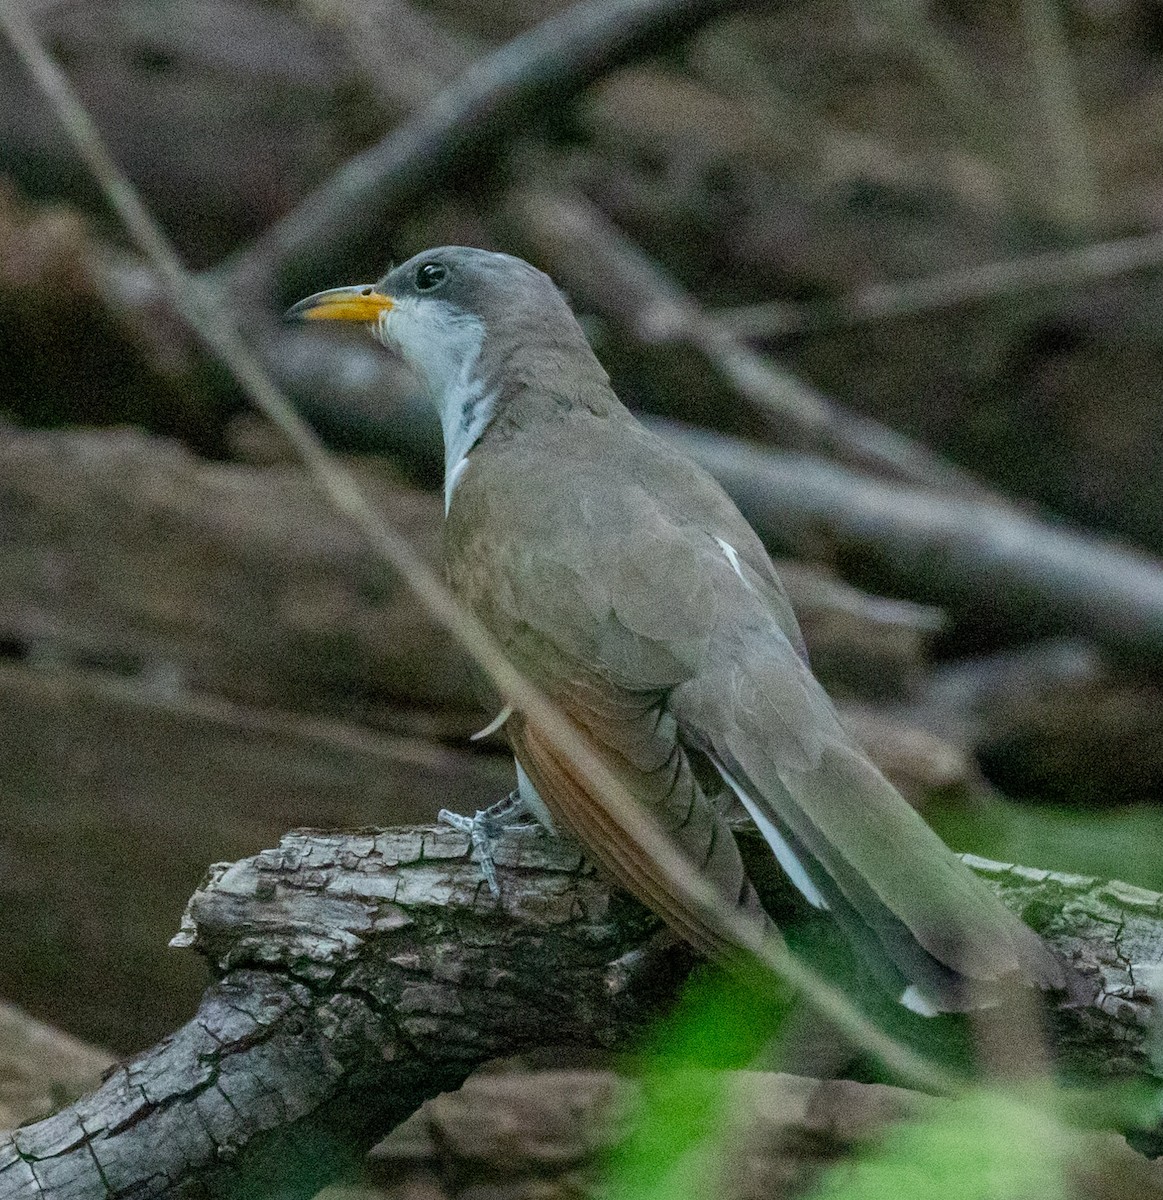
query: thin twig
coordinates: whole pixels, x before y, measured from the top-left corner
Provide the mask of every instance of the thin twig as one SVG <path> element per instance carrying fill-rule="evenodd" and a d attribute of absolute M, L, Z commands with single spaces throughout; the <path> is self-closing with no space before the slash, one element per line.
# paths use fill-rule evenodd
<path fill-rule="evenodd" d="M 495 686 L 503 701 L 534 722 L 603 801 L 610 823 L 620 828 L 628 843 L 645 847 L 673 890 L 690 910 L 701 912 L 726 942 L 747 948 L 768 970 L 800 992 L 818 1012 L 902 1079 L 928 1091 L 958 1092 L 960 1081 L 882 1031 L 841 993 L 789 953 L 783 943 L 766 937 L 751 919 L 725 902 L 708 880 L 694 873 L 651 816 L 629 796 L 615 776 L 554 705 L 512 665 L 497 642 L 475 615 L 464 609 L 404 538 L 378 516 L 350 472 L 331 456 L 308 425 L 297 414 L 231 324 L 223 300 L 213 287 L 189 273 L 127 178 L 115 164 L 93 122 L 15 0 L 5 0 L 0 6 L 0 22 L 131 237 L 163 278 L 174 304 L 210 350 L 229 368 L 251 401 L 286 437 L 325 496 L 351 522 L 384 564 L 400 574 L 440 625 L 460 643 Z"/>
<path fill-rule="evenodd" d="M 822 543 L 843 562 L 876 563 L 901 593 L 941 604 L 955 621 L 980 621 L 984 612 L 997 628 L 1039 637 L 1049 630 L 1091 638 L 1120 659 L 1163 663 L 1163 570 L 1158 559 L 1062 521 L 1047 520 L 1028 508 L 893 485 L 814 456 L 745 443 L 708 430 L 643 416 L 644 423 L 672 440 L 720 481 L 769 546 L 796 557 L 819 558 Z M 348 444 L 396 455 L 437 472 L 442 464 L 439 426 L 426 401 L 403 381 L 399 364 L 372 344 L 303 338 L 280 329 L 260 330 L 260 349 L 285 388 L 298 396 Z M 146 268 L 104 253 L 98 256 L 102 287 L 115 309 L 137 326 L 165 311 L 156 277 Z"/>
<path fill-rule="evenodd" d="M 894 51 L 911 57 L 942 101 L 949 118 L 957 125 L 971 152 L 988 162 L 1010 170 L 1020 183 L 1025 173 L 1015 159 L 1008 128 L 998 114 L 984 77 L 956 42 L 944 34 L 931 18 L 929 6 L 921 0 L 875 0 L 862 6 L 862 14 L 876 25 L 884 42 L 891 43 Z"/>
<path fill-rule="evenodd" d="M 1035 98 L 1040 110 L 1041 123 L 1047 136 L 1052 173 L 1046 204 L 1066 226 L 1077 228 L 1094 223 L 1097 207 L 1096 186 L 1073 60 L 1068 49 L 1058 0 L 1021 0 L 1020 10 L 1033 77 Z"/>
<path fill-rule="evenodd" d="M 718 310 L 708 316 L 718 325 L 738 337 L 776 337 L 800 332 L 849 327 L 868 322 L 916 315 L 1035 292 L 1096 282 L 1143 270 L 1156 270 L 1163 266 L 1163 233 L 1155 232 L 1140 236 L 1117 239 L 1095 244 L 948 271 L 916 279 L 868 285 L 836 301 L 816 305 L 762 304 Z"/>

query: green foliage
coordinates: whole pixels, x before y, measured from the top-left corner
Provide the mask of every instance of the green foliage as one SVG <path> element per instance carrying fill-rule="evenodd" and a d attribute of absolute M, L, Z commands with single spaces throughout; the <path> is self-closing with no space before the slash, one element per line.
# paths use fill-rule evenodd
<path fill-rule="evenodd" d="M 1075 1150 L 1074 1132 L 1060 1120 L 1052 1103 L 1027 1100 L 996 1089 L 978 1089 L 959 1099 L 934 1105 L 929 1117 L 890 1128 L 880 1143 L 860 1156 L 828 1170 L 814 1194 L 812 1200 L 928 1200 L 937 1195 L 946 1200 L 1058 1200 L 1065 1195 L 1066 1169 Z"/>
<path fill-rule="evenodd" d="M 1146 1123 L 1157 1118 L 1160 1096 L 1154 1089 L 1120 1086 L 1099 1089 L 1065 1090 L 1048 1081 L 1021 1091 L 994 1086 L 979 1087 L 954 1100 L 935 1101 L 927 1116 L 891 1127 L 880 1140 L 859 1155 L 827 1170 L 809 1200 L 929 1200 L 938 1195 L 944 1200 L 1061 1200 L 1077 1191 L 1071 1185 L 1072 1176 L 1095 1166 L 1096 1143 L 1085 1131 L 1102 1126 Z"/>
<path fill-rule="evenodd" d="M 1059 1200 L 1072 1194 L 1072 1172 L 1094 1167 L 1092 1130 L 1154 1125 L 1163 1104 L 1163 1092 L 1142 1086 L 1120 1085 L 1100 1089 L 1065 1088 L 1048 1079 L 1019 1088 L 982 1084 L 955 1098 L 922 1102 L 916 1115 L 860 1145 L 821 1176 L 809 1200 L 1040 1200 Z M 610 1158 L 601 1195 L 618 1200 L 714 1200 L 719 1197 L 740 1124 L 732 1072 L 741 1068 L 775 1064 L 795 1000 L 760 971 L 744 978 L 706 972 L 693 978 L 681 1003 L 653 1032 L 630 1068 L 640 1081 L 640 1101 L 627 1139 Z"/>
<path fill-rule="evenodd" d="M 758 966 L 751 970 L 741 969 L 728 974 L 708 969 L 694 974 L 685 987 L 680 1004 L 656 1025 L 640 1056 L 652 1072 L 696 1067 L 729 1069 L 750 1066 L 761 1052 L 770 1049 L 795 1004 L 794 996 L 767 972 Z"/>
<path fill-rule="evenodd" d="M 770 1055 L 794 1001 L 765 971 L 757 970 L 726 975 L 709 971 L 695 975 L 686 987 L 681 1003 L 655 1028 L 637 1061 L 629 1065 L 641 1082 L 641 1100 L 631 1135 L 609 1162 L 607 1193 L 621 1200 L 683 1200 L 716 1195 L 717 1150 L 728 1108 L 728 1071 L 753 1064 L 760 1055 Z"/>
<path fill-rule="evenodd" d="M 1163 842 L 1163 807 L 1145 806 L 1091 809 L 1010 801 L 1000 796 L 969 805 L 959 798 L 925 804 L 925 817 L 948 844 L 958 851 L 968 851 L 993 859 L 1122 881 L 1163 892 L 1163 856 L 1158 851 Z"/>

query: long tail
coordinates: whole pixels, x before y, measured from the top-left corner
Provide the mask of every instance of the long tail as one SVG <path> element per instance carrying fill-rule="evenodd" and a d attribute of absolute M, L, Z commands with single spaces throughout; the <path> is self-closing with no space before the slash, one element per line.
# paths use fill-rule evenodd
<path fill-rule="evenodd" d="M 756 822 L 784 869 L 810 902 L 827 909 L 886 984 L 909 1007 L 924 1013 L 961 1010 L 995 1003 L 1000 989 L 1019 983 L 1050 990 L 1073 989 L 1074 973 L 956 857 L 844 733 L 822 688 L 805 672 L 797 674 L 798 705 L 814 714 L 810 740 L 772 718 L 772 707 L 740 702 L 756 695 L 764 680 L 751 678 L 756 687 L 721 689 L 712 704 L 705 692 L 693 707 L 701 719 L 686 731 L 709 755 Z M 786 673 L 774 682 L 788 692 Z"/>

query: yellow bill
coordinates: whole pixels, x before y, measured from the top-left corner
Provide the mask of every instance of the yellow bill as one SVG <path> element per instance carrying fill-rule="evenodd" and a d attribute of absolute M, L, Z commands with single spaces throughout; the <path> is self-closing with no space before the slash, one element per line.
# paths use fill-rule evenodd
<path fill-rule="evenodd" d="M 394 308 L 394 301 L 371 285 L 354 286 L 333 288 L 313 294 L 295 304 L 284 315 L 284 320 L 335 320 L 376 324 L 382 313 Z"/>

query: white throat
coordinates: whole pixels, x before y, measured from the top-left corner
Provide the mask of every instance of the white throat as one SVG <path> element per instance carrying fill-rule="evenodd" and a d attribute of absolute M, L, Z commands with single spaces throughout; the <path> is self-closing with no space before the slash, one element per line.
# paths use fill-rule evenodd
<path fill-rule="evenodd" d="M 491 419 L 496 401 L 496 392 L 485 394 L 482 380 L 470 371 L 456 381 L 438 401 L 445 446 L 445 473 L 444 486 L 445 508 L 447 514 L 455 488 L 468 465 L 468 455 Z"/>
<path fill-rule="evenodd" d="M 444 494 L 446 514 L 455 488 L 468 465 L 468 455 L 492 417 L 497 398 L 495 392 L 487 392 L 477 370 L 486 329 L 480 319 L 438 300 L 408 298 L 399 302 L 382 316 L 374 333 L 383 344 L 398 351 L 424 381 L 440 416 L 445 450 Z"/>

